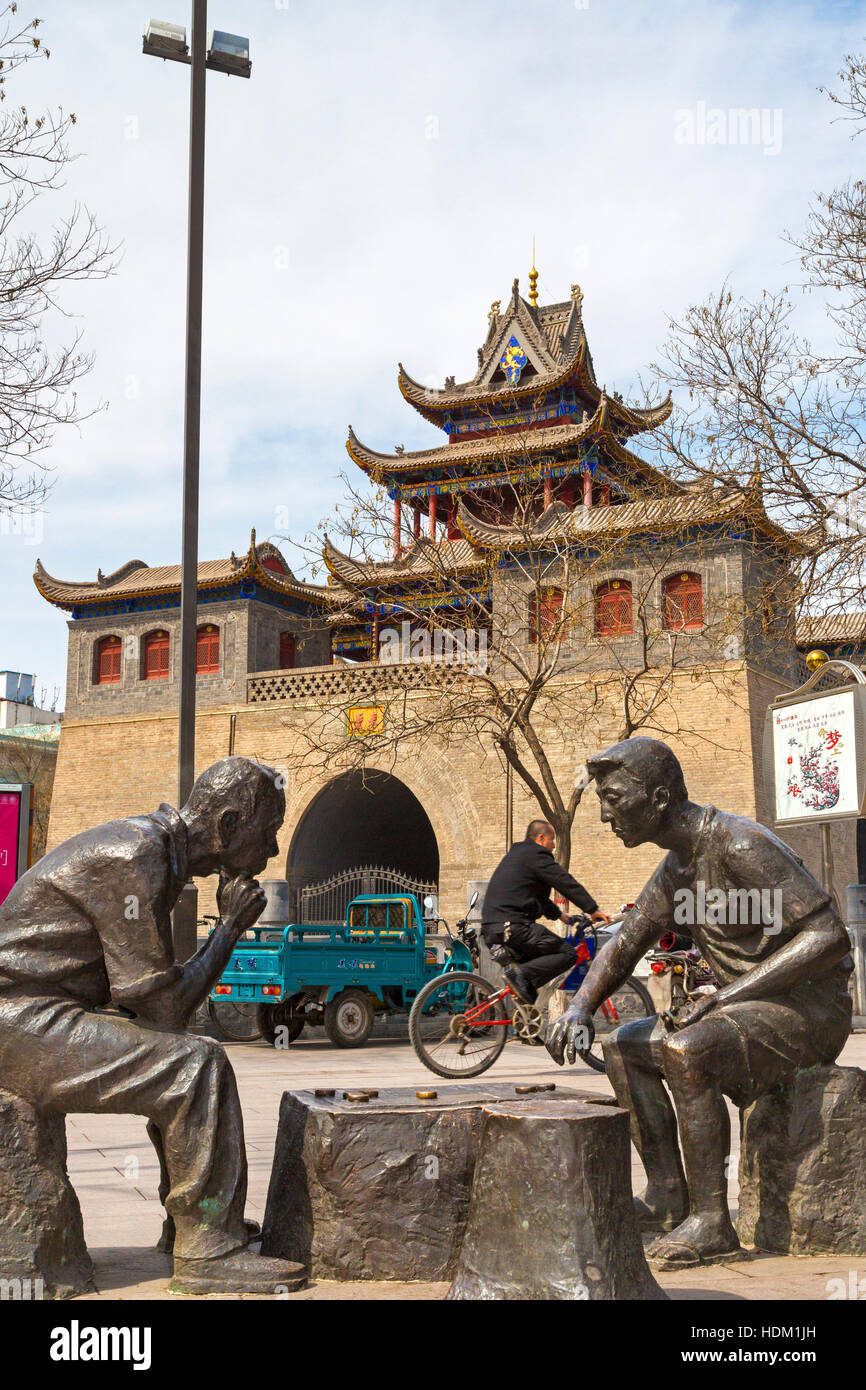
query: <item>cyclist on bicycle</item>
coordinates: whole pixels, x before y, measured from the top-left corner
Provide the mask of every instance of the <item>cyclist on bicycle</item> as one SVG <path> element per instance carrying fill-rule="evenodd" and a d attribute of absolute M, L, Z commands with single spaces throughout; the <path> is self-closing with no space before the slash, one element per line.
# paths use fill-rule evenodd
<path fill-rule="evenodd" d="M 594 898 L 554 859 L 555 831 L 544 819 L 530 821 L 524 841 L 515 843 L 503 858 L 491 877 L 484 900 L 481 934 L 494 959 L 504 967 L 504 974 L 520 999 L 533 1004 L 540 987 L 575 964 L 575 947 L 536 921 L 541 916 L 570 925 L 572 920 L 554 904 L 550 890 L 555 890 L 597 922 L 609 923 L 611 919 L 599 910 Z"/>

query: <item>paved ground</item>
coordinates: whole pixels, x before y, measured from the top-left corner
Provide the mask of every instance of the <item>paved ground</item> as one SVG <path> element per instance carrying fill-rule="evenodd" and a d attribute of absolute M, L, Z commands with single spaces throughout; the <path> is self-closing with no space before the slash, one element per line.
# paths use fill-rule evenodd
<path fill-rule="evenodd" d="M 87 1242 L 96 1265 L 98 1293 L 85 1296 L 98 1299 L 167 1299 L 168 1259 L 153 1252 L 163 1216 L 157 1197 L 158 1168 L 141 1118 L 119 1116 L 74 1115 L 68 1120 L 69 1170 L 81 1203 Z M 272 1159 L 280 1097 L 284 1090 L 313 1086 L 431 1086 L 436 1080 L 420 1065 L 405 1037 L 374 1037 L 366 1047 L 354 1052 L 333 1049 L 323 1038 L 301 1039 L 285 1053 L 259 1043 L 227 1045 L 238 1079 L 245 1119 L 249 1169 L 248 1214 L 262 1220 Z M 847 1283 L 857 1261 L 836 1257 L 796 1259 L 760 1255 L 736 1265 L 662 1275 L 660 1281 L 674 1299 L 827 1299 L 827 1280 L 841 1277 Z M 511 1043 L 486 1079 L 499 1082 L 556 1081 L 601 1094 L 612 1094 L 607 1079 L 581 1064 L 564 1071 L 555 1066 L 544 1049 Z M 447 1285 L 347 1284 L 318 1281 L 295 1299 L 435 1299 L 445 1297 Z M 839 1061 L 866 1068 L 866 1032 L 853 1035 Z M 634 1154 L 633 1182 L 638 1193 L 645 1185 L 641 1165 Z M 731 1162 L 731 1199 L 736 1202 L 737 1152 Z M 864 1261 L 855 1276 L 866 1277 Z M 736 1121 L 731 1130 L 737 1143 Z"/>

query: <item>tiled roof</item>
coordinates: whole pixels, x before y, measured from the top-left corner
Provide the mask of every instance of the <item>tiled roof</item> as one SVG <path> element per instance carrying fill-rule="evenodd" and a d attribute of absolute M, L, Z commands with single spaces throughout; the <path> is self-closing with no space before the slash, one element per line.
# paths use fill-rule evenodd
<path fill-rule="evenodd" d="M 181 565 L 150 567 L 140 560 L 131 560 L 107 576 L 98 571 L 96 581 L 66 581 L 51 577 L 37 559 L 34 580 L 39 593 L 55 606 L 66 608 L 108 603 L 114 600 L 181 592 Z M 253 530 L 249 549 L 245 555 L 200 562 L 198 566 L 198 586 L 202 589 L 219 589 L 250 578 L 272 591 L 318 603 L 332 603 L 334 594 L 329 587 L 310 584 L 295 579 L 278 548 L 267 542 L 257 545 Z M 280 573 L 265 567 L 265 560 L 276 559 L 286 570 Z"/>
<path fill-rule="evenodd" d="M 768 518 L 755 494 L 725 489 L 702 489 L 695 492 L 664 495 L 618 505 L 568 508 L 562 502 L 552 503 L 528 530 L 487 522 L 472 513 L 462 498 L 458 501 L 457 522 L 466 538 L 481 549 L 504 550 L 552 541 L 563 543 L 587 541 L 607 536 L 670 532 L 701 524 L 715 524 L 740 518 L 796 548 L 806 548 L 802 539 L 784 531 Z"/>
<path fill-rule="evenodd" d="M 55 744 L 59 742 L 61 730 L 61 722 L 56 722 L 46 724 L 24 723 L 0 729 L 0 739 L 15 740 L 48 744 Z"/>
<path fill-rule="evenodd" d="M 661 481 L 664 475 L 620 444 L 611 432 L 613 404 L 607 396 L 601 395 L 594 413 L 578 423 L 573 419 L 545 426 L 508 432 L 501 431 L 487 438 L 462 440 L 429 449 L 390 454 L 375 451 L 362 443 L 350 427 L 347 449 L 354 462 L 365 471 L 378 478 L 406 475 L 425 476 L 431 469 L 466 470 L 473 464 L 494 464 L 536 455 L 557 453 L 598 436 L 601 443 L 611 455 L 634 467 L 647 478 Z"/>
<path fill-rule="evenodd" d="M 423 581 L 445 576 L 449 573 L 463 575 L 482 570 L 486 564 L 486 557 L 465 538 L 454 541 L 431 542 L 427 539 L 418 539 L 400 560 L 374 561 L 357 560 L 340 551 L 327 539 L 323 553 L 326 564 L 331 574 L 338 580 L 353 588 L 392 583 Z"/>
<path fill-rule="evenodd" d="M 826 615 L 802 618 L 797 622 L 796 637 L 797 645 L 802 647 L 813 646 L 817 644 L 866 643 L 866 612 L 855 611 L 847 613 Z"/>
<path fill-rule="evenodd" d="M 520 401 L 555 388 L 574 378 L 578 393 L 595 407 L 604 393 L 597 383 L 583 326 L 581 310 L 582 295 L 564 303 L 533 307 L 519 295 L 516 280 L 509 305 L 503 314 L 491 310 L 487 338 L 479 353 L 479 367 L 474 379 L 461 383 L 450 382 L 442 389 L 419 383 L 399 364 L 398 384 L 402 394 L 424 417 L 440 425 L 443 413 L 460 407 L 482 406 L 500 399 Z M 616 397 L 610 399 L 611 412 L 618 426 L 630 433 L 653 428 L 668 418 L 673 405 L 670 396 L 654 407 L 630 407 Z M 517 334 L 535 369 L 530 375 L 526 370 L 515 385 L 493 378 L 510 334 Z"/>

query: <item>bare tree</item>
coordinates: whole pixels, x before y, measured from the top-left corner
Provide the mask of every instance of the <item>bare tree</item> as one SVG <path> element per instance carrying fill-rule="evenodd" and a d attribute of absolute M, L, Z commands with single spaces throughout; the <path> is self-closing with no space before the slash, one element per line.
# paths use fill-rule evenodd
<path fill-rule="evenodd" d="M 657 448 L 680 479 L 715 478 L 742 489 L 752 469 L 759 466 L 764 502 L 770 514 L 791 529 L 812 533 L 816 542 L 803 557 L 799 604 L 804 614 L 824 614 L 865 607 L 866 511 L 866 182 L 856 177 L 828 194 L 817 194 L 801 232 L 785 234 L 804 274 L 801 285 L 764 291 L 755 301 L 736 296 L 727 285 L 671 323 L 667 346 L 655 370 L 654 391 L 660 379 L 675 391 L 679 408 L 656 434 Z M 841 74 L 842 90 L 831 99 L 860 135 L 866 125 L 866 59 L 850 55 Z M 804 295 L 818 296 L 826 315 L 825 344 L 816 348 L 798 326 Z"/>
<path fill-rule="evenodd" d="M 302 719 L 293 718 L 292 770 L 307 775 L 336 767 L 362 769 L 370 759 L 393 768 L 412 745 L 433 744 L 443 757 L 498 754 L 556 830 L 558 858 L 570 863 L 572 826 L 580 794 L 571 765 L 564 777 L 560 749 L 594 741 L 599 725 L 614 739 L 642 731 L 718 747 L 719 741 L 684 722 L 677 681 L 701 678 L 734 703 L 742 698 L 738 674 L 747 639 L 760 642 L 770 663 L 790 651 L 791 633 L 782 620 L 791 576 L 785 564 L 769 568 L 760 585 L 733 585 L 726 594 L 703 595 L 699 614 L 679 612 L 664 582 L 678 571 L 693 571 L 719 546 L 707 535 L 693 534 L 695 517 L 717 518 L 744 506 L 740 493 L 708 487 L 690 495 L 673 486 L 620 506 L 589 509 L 545 504 L 543 484 L 527 457 L 516 481 L 491 505 L 461 502 L 458 515 L 464 539 L 452 542 L 401 537 L 401 556 L 388 561 L 387 499 L 382 489 L 347 482 L 348 502 L 328 521 L 324 545 L 351 554 L 355 582 L 339 588 L 340 560 L 336 560 L 334 627 L 359 630 L 371 608 L 396 614 L 380 619 L 379 649 L 345 675 L 345 700 L 324 700 Z M 385 712 L 368 730 L 352 727 L 348 710 L 364 706 Z M 599 524 L 587 535 L 586 520 L 592 514 Z M 670 521 L 686 505 L 682 527 Z"/>
<path fill-rule="evenodd" d="M 0 312 L 0 512 L 35 506 L 43 499 L 49 485 L 48 469 L 40 456 L 49 447 L 58 426 L 78 422 L 91 412 L 81 408 L 74 387 L 92 366 L 92 358 L 81 350 L 81 333 L 76 330 L 65 344 L 48 343 L 57 315 L 64 315 L 59 296 L 66 283 L 107 276 L 113 268 L 113 252 L 91 213 L 76 204 L 56 222 L 47 241 L 27 226 L 27 217 L 37 200 L 62 191 L 64 171 L 73 158 L 67 141 L 76 115 L 58 110 L 34 114 L 23 104 L 13 106 L 9 100 L 9 81 L 26 63 L 51 56 L 37 32 L 42 22 L 36 18 L 19 23 L 14 2 L 0 12 Z"/>

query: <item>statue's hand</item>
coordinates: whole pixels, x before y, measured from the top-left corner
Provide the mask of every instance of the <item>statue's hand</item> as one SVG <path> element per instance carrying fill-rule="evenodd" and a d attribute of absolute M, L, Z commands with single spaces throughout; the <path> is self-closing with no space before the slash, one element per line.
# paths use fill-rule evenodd
<path fill-rule="evenodd" d="M 676 1012 L 675 1019 L 677 1032 L 684 1027 L 696 1022 L 710 1012 L 717 1005 L 718 999 L 717 993 L 699 996 L 694 996 L 682 1007 Z"/>
<path fill-rule="evenodd" d="M 266 898 L 257 881 L 245 876 L 240 876 L 221 883 L 218 896 L 222 923 L 239 936 L 254 925 L 264 909 L 266 902 Z"/>
<path fill-rule="evenodd" d="M 584 1010 L 572 1006 L 552 1026 L 545 1041 L 547 1049 L 554 1060 L 560 1065 L 567 1059 L 570 1064 L 574 1064 L 577 1054 L 589 1050 L 595 1034 L 592 1016 Z"/>

